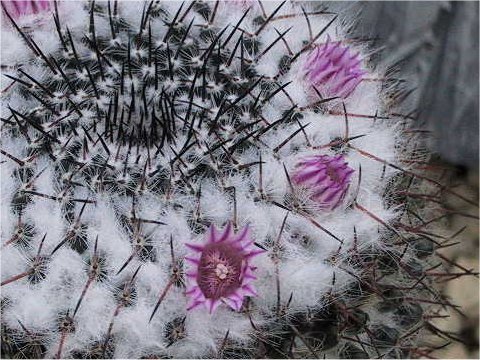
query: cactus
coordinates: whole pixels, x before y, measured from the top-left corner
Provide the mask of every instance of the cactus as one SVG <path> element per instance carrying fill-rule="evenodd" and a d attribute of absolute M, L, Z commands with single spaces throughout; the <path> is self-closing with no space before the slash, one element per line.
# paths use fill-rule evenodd
<path fill-rule="evenodd" d="M 454 307 L 434 286 L 437 249 L 450 245 L 437 228 L 443 209 L 435 204 L 441 190 L 452 191 L 421 170 L 429 155 L 423 149 L 422 133 L 412 127 L 413 117 L 397 112 L 395 106 L 406 95 L 399 80 L 370 68 L 365 41 L 348 37 L 348 29 L 337 15 L 312 3 L 292 1 L 93 2 L 50 2 L 40 24 L 12 12 L 3 4 L 3 17 L 12 24 L 2 30 L 17 55 L 9 55 L 3 65 L 1 150 L 2 288 L 2 355 L 31 358 L 171 358 L 330 357 L 351 358 L 424 356 L 434 350 L 424 334 L 439 331 L 431 321 L 443 307 Z"/>

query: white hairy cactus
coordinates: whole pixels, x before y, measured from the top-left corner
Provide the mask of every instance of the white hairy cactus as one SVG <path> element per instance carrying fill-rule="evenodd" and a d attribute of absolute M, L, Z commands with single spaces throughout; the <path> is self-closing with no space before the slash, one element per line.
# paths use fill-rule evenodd
<path fill-rule="evenodd" d="M 365 43 L 348 37 L 348 28 L 332 13 L 315 3 L 291 1 L 97 2 L 61 1 L 28 18 L 4 10 L 2 34 L 9 40 L 12 51 L 3 46 L 1 162 L 2 322 L 6 340 L 4 353 L 25 353 L 27 357 L 266 357 L 291 356 L 409 356 L 419 330 L 402 338 L 421 322 L 427 300 L 438 296 L 417 283 L 436 243 L 416 232 L 421 224 L 411 213 L 434 212 L 427 205 L 396 190 L 412 187 L 424 191 L 422 177 L 416 175 L 412 164 L 425 160 L 417 132 L 408 132 L 409 117 L 393 113 L 389 106 L 396 95 L 395 81 L 370 68 Z M 411 318 L 397 315 L 402 305 Z"/>

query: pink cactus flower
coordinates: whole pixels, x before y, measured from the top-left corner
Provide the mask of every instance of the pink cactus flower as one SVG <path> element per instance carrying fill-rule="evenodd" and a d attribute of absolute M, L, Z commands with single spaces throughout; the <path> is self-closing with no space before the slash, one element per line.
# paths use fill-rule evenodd
<path fill-rule="evenodd" d="M 344 46 L 339 42 L 332 42 L 327 37 L 327 42 L 316 47 L 308 56 L 304 68 L 306 78 L 319 92 L 323 97 L 333 97 L 346 98 L 352 93 L 362 80 L 363 76 L 367 71 L 361 69 L 361 59 L 359 59 L 359 53 L 353 53 L 349 47 Z"/>
<path fill-rule="evenodd" d="M 214 312 L 222 302 L 226 304 L 236 311 L 240 310 L 245 296 L 258 296 L 252 282 L 256 279 L 254 272 L 256 268 L 250 264 L 252 258 L 265 251 L 255 247 L 254 242 L 251 238 L 248 226 L 243 227 L 239 233 L 234 234 L 230 222 L 221 233 L 212 225 L 206 234 L 204 244 L 186 244 L 194 253 L 184 258 L 193 266 L 187 274 L 189 281 L 189 285 L 187 289 L 187 294 L 190 299 L 189 310 L 203 304 L 210 313 Z"/>
<path fill-rule="evenodd" d="M 324 155 L 318 155 L 305 158 L 296 164 L 296 168 L 293 174 L 292 179 L 295 184 L 304 186 L 311 190 L 311 197 L 323 210 L 333 210 L 342 202 L 348 190 L 354 169 L 350 168 L 343 155 L 332 156 Z"/>
<path fill-rule="evenodd" d="M 4 8 L 9 14 L 13 19 L 17 19 L 23 16 L 37 14 L 49 11 L 53 8 L 53 2 L 50 0 L 7 0 L 9 1 L 1 0 L 2 4 Z"/>

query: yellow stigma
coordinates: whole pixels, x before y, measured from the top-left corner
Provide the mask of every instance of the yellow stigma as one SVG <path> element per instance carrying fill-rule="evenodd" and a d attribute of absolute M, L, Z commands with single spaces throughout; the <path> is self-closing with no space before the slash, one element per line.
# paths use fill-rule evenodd
<path fill-rule="evenodd" d="M 223 264 L 222 263 L 218 263 L 216 266 L 215 271 L 217 277 L 222 280 L 226 278 L 229 272 L 227 267 Z"/>

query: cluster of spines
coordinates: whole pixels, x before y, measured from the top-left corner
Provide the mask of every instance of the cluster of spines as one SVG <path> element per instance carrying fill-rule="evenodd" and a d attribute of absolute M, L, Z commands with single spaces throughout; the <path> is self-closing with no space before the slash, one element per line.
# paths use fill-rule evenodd
<path fill-rule="evenodd" d="M 156 221 L 137 217 L 135 199 L 147 190 L 166 195 L 174 186 L 167 176 L 175 166 L 180 174 L 177 181 L 192 193 L 200 197 L 201 189 L 195 186 L 194 178 L 209 174 L 208 165 L 203 163 L 193 169 L 189 167 L 188 151 L 201 144 L 202 128 L 219 139 L 211 148 L 205 147 L 202 154 L 209 159 L 215 171 L 236 169 L 246 171 L 251 166 L 262 166 L 262 158 L 252 164 L 239 164 L 234 155 L 236 150 L 261 140 L 261 136 L 284 122 L 298 122 L 298 129 L 292 136 L 300 134 L 305 126 L 300 123 L 302 109 L 295 105 L 279 119 L 271 122 L 261 116 L 261 106 L 280 93 L 286 93 L 287 84 L 255 75 L 254 62 L 266 54 L 274 43 L 261 47 L 254 36 L 239 35 L 231 54 L 223 50 L 226 44 L 233 41 L 248 10 L 232 29 L 212 29 L 218 2 L 212 8 L 205 3 L 195 2 L 182 6 L 166 25 L 168 30 L 161 44 L 154 51 L 148 19 L 168 17 L 157 3 L 146 3 L 139 31 L 126 45 L 118 43 L 119 33 L 132 30 L 118 16 L 116 2 L 106 8 L 91 3 L 90 32 L 83 40 L 96 59 L 87 61 L 79 57 L 70 31 L 62 29 L 57 10 L 54 18 L 66 58 L 45 55 L 29 36 L 18 29 L 32 49 L 54 75 L 53 80 L 43 83 L 20 69 L 17 76 L 8 76 L 20 85 L 26 96 L 36 98 L 41 105 L 33 111 L 24 113 L 11 108 L 11 116 L 3 120 L 5 127 L 27 141 L 30 150 L 23 160 L 2 150 L 2 154 L 19 165 L 16 176 L 21 184 L 12 202 L 12 209 L 18 216 L 17 232 L 2 246 L 23 245 L 36 235 L 34 227 L 22 219 L 23 209 L 38 196 L 62 202 L 65 218 L 70 226 L 62 242 L 49 254 L 43 255 L 41 245 L 29 262 L 28 271 L 1 282 L 2 286 L 25 277 L 33 282 L 42 280 L 47 259 L 67 243 L 82 254 L 87 249 L 86 226 L 82 222 L 82 214 L 94 200 L 73 198 L 73 187 L 86 186 L 93 191 L 108 191 L 133 198 L 130 214 L 117 214 L 132 241 L 132 254 L 118 271 L 117 276 L 134 256 L 153 261 L 155 257 L 148 235 L 142 233 L 142 224 L 163 225 Z M 427 319 L 443 315 L 433 314 L 425 315 L 420 304 L 433 302 L 443 306 L 453 307 L 446 299 L 414 297 L 432 291 L 429 279 L 438 277 L 453 278 L 472 273 L 466 270 L 461 274 L 436 272 L 422 267 L 421 262 L 405 263 L 401 260 L 411 248 L 419 260 L 450 243 L 436 240 L 424 231 L 427 221 L 422 220 L 420 225 L 388 225 L 355 201 L 353 207 L 379 222 L 379 227 L 389 231 L 384 243 L 392 248 L 372 254 L 372 249 L 350 249 L 356 260 L 350 265 L 347 259 L 331 259 L 338 263 L 345 262 L 345 268 L 359 266 L 376 271 L 383 277 L 400 271 L 414 283 L 383 286 L 378 278 L 363 278 L 343 296 L 333 294 L 322 302 L 332 304 L 320 311 L 295 314 L 287 313 L 290 299 L 278 299 L 277 318 L 266 329 L 251 322 L 258 339 L 258 349 L 271 356 L 290 356 L 304 348 L 305 355 L 317 357 L 333 347 L 341 357 L 365 357 L 385 354 L 387 349 L 399 349 L 398 357 L 408 354 L 423 356 L 431 351 L 400 346 L 401 336 L 405 342 L 426 324 L 434 331 L 439 331 Z M 147 86 L 157 90 L 159 79 L 173 81 L 179 69 L 175 67 L 192 25 L 181 22 L 190 11 L 196 11 L 206 19 L 201 35 L 208 45 L 201 53 L 199 46 L 189 45 L 199 51 L 197 63 L 181 70 L 190 73 L 177 90 L 187 95 L 184 101 L 173 90 L 162 89 L 158 98 L 159 113 L 148 112 Z M 61 358 L 63 340 L 75 330 L 74 319 L 85 293 L 93 281 L 104 281 L 106 274 L 102 272 L 102 258 L 94 249 L 88 265 L 88 279 L 81 296 L 71 313 L 59 314 L 60 342 L 56 356 Z M 7 340 L 1 352 L 23 354 L 27 357 L 41 357 L 44 351 L 40 337 L 22 326 L 23 332 L 20 337 L 7 328 L 3 333 Z M 43 194 L 35 191 L 35 181 L 43 171 L 33 171 L 34 159 L 46 153 L 54 162 L 63 187 L 57 194 Z M 119 291 L 117 307 L 104 342 L 80 355 L 88 357 L 112 355 L 113 340 L 110 335 L 115 317 L 121 309 L 134 301 L 134 284 L 139 268 Z M 380 298 L 378 311 L 393 311 L 401 327 L 408 328 L 413 334 L 400 335 L 397 329 L 386 326 L 371 326 L 359 300 L 373 296 Z M 436 195 L 412 194 L 409 189 L 413 181 L 425 181 L 437 186 L 439 182 L 400 168 L 408 185 L 394 195 L 403 197 L 402 204 L 411 204 L 412 199 L 436 200 Z M 179 133 L 186 135 L 186 141 L 170 162 L 170 169 L 158 166 L 153 160 L 176 141 Z M 171 278 L 157 302 L 157 307 L 172 286 L 182 286 L 182 268 L 171 247 Z M 95 16 L 108 16 L 112 39 L 100 39 L 95 34 Z M 167 327 L 165 336 L 172 344 L 184 336 L 183 319 L 178 318 Z M 357 151 L 368 158 L 373 156 L 350 145 L 348 131 L 343 139 L 334 139 L 324 146 L 344 151 Z M 235 142 L 218 134 L 224 130 L 220 118 L 230 114 Z M 259 180 L 258 197 L 290 212 L 299 212 L 298 203 L 291 207 L 268 199 Z M 120 78 L 113 96 L 108 89 L 106 68 L 110 68 Z M 228 341 L 228 332 L 218 353 L 236 355 L 242 352 Z M 215 99 L 216 114 L 195 101 L 205 98 L 210 90 Z M 257 36 L 273 19 L 283 3 L 271 14 L 258 20 Z M 74 113 L 81 118 L 88 111 L 101 120 L 83 124 L 71 118 Z M 218 71 L 227 86 L 220 91 L 208 83 Z M 283 62 L 290 64 L 323 34 L 313 35 L 301 53 L 291 54 Z M 240 74 L 233 76 L 223 70 L 240 58 Z M 69 67 L 84 74 L 83 80 L 73 82 L 66 72 Z M 246 110 L 256 120 L 249 125 L 236 121 Z M 78 89 L 88 89 L 86 102 L 76 102 L 72 97 L 78 94 Z M 193 214 L 193 231 L 205 228 L 200 217 Z M 134 113 L 141 122 L 134 127 L 125 128 Z M 348 128 L 348 113 L 344 106 L 343 111 L 328 111 L 345 118 Z M 148 48 L 146 57 L 132 58 L 132 53 Z M 319 107 L 333 99 L 318 99 L 309 108 Z M 280 142 L 274 153 L 290 141 L 290 137 Z M 113 60 L 123 64 L 119 70 L 110 65 Z M 143 85 L 137 90 L 133 81 L 126 82 L 135 78 Z M 373 158 L 387 166 L 399 167 L 378 158 Z M 281 253 L 281 230 L 276 245 Z M 407 215 L 420 217 L 405 206 Z M 167 67 L 159 70 L 159 56 Z M 140 80 L 138 73 L 152 68 Z M 284 32 L 274 42 L 285 41 Z M 281 336 L 272 339 L 270 334 L 278 331 Z M 413 295 L 406 298 L 405 291 L 413 291 Z M 336 236 L 317 224 L 320 230 Z M 106 50 L 110 46 L 117 48 L 110 53 Z M 405 233 L 414 234 L 413 238 L 406 238 Z M 110 100 L 102 103 L 102 95 Z M 18 349 L 28 345 L 29 351 Z M 235 202 L 235 187 L 231 191 Z M 177 119 L 184 124 L 180 129 Z M 103 149 L 95 154 L 94 148 Z"/>

